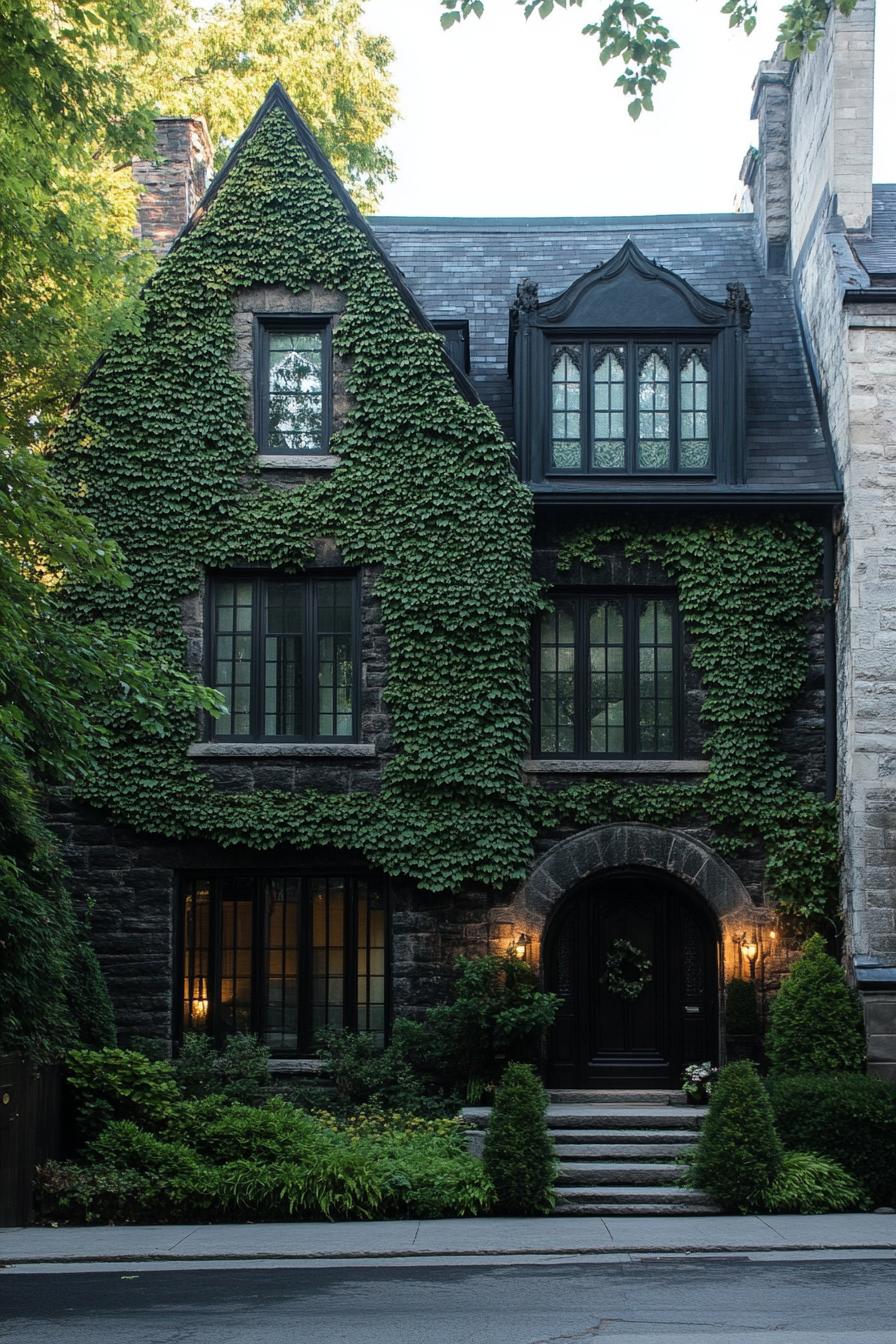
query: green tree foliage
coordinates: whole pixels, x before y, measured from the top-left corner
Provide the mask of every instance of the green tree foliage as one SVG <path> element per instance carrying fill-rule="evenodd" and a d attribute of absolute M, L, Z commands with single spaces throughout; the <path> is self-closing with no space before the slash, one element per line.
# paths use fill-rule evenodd
<path fill-rule="evenodd" d="M 546 1122 L 547 1093 L 531 1066 L 521 1063 L 507 1064 L 497 1090 L 485 1138 L 484 1161 L 486 1171 L 496 1189 L 499 1211 L 506 1214 L 525 1215 L 549 1213 L 554 1204 L 554 1184 L 556 1169 L 553 1144 Z"/>
<path fill-rule="evenodd" d="M 139 322 L 138 288 L 152 261 L 133 246 L 136 188 L 127 169 L 132 156 L 153 153 L 152 117 L 162 102 L 171 111 L 196 111 L 196 88 L 204 89 L 202 109 L 219 122 L 223 139 L 279 61 L 300 86 L 311 118 L 349 180 L 367 200 L 391 166 L 376 141 L 393 114 L 393 91 L 385 77 L 389 48 L 359 29 L 360 7 L 349 0 L 313 0 L 279 10 L 246 1 L 188 15 L 177 0 L 107 0 L 96 9 L 68 0 L 4 0 L 0 5 L 0 629 L 0 948 L 0 1046 L 46 1056 L 82 1038 L 94 1044 L 110 1040 L 112 1012 L 70 904 L 51 836 L 39 818 L 36 789 L 46 783 L 71 783 L 103 742 L 104 730 L 93 712 L 101 703 L 126 705 L 153 735 L 163 733 L 156 688 L 164 684 L 166 713 L 214 703 L 180 671 L 180 658 L 145 661 L 141 638 L 119 623 L 115 632 L 83 611 L 71 619 L 60 609 L 59 592 L 126 585 L 116 546 L 105 544 L 81 513 L 80 486 L 66 508 L 36 454 L 103 344 Z"/>
<path fill-rule="evenodd" d="M 695 1156 L 689 1164 L 688 1180 L 691 1184 L 715 1197 L 724 1207 L 745 1213 L 764 1208 L 767 1192 L 781 1172 L 783 1149 L 776 1131 L 770 1102 L 752 1062 L 742 1061 L 723 1067 L 713 1090 L 708 1114 L 704 1122 Z"/>
<path fill-rule="evenodd" d="M 861 1072 L 865 1062 L 865 1042 L 862 1013 L 856 996 L 847 983 L 842 967 L 827 951 L 822 936 L 815 933 L 805 945 L 802 954 L 783 983 L 771 1006 L 766 1048 L 772 1073 L 785 1075 Z"/>
<path fill-rule="evenodd" d="M 187 4 L 187 0 L 167 0 L 169 21 L 155 50 L 132 70 L 138 91 L 167 115 L 205 115 L 215 149 L 217 166 L 250 120 L 272 83 L 279 78 L 315 133 L 321 145 L 360 205 L 368 209 L 375 205 L 384 181 L 394 176 L 393 159 L 380 142 L 396 115 L 396 89 L 387 76 L 393 51 L 386 38 L 368 33 L 362 25 L 363 0 L 225 0 L 211 6 Z"/>
<path fill-rule="evenodd" d="M 88 950 L 65 888 L 54 840 L 41 817 L 39 789 L 46 783 L 70 783 L 85 772 L 103 735 L 101 702 L 125 702 L 150 733 L 162 731 L 159 710 L 177 701 L 183 710 L 214 701 L 176 666 L 147 660 L 139 636 L 125 629 L 114 633 L 106 623 L 69 617 L 60 605 L 60 593 L 70 584 L 87 591 L 96 584 L 126 585 L 115 546 L 101 544 L 91 521 L 68 510 L 50 479 L 44 460 L 0 435 L 0 626 L 5 634 L 0 644 L 0 911 L 0 1048 L 20 1049 L 42 1057 L 73 1044 L 79 1035 L 92 1044 L 108 1043 L 111 1033 L 111 1012 L 93 955 Z"/>
<path fill-rule="evenodd" d="M 602 66 L 617 59 L 624 67 L 615 83 L 629 99 L 628 110 L 634 120 L 644 111 L 653 111 L 653 97 L 658 85 L 665 81 L 677 44 L 662 18 L 647 0 L 587 0 L 600 17 L 582 28 L 582 34 L 597 39 Z M 851 13 L 858 0 L 790 0 L 782 5 L 779 38 L 788 59 L 795 59 L 805 50 L 813 51 L 822 35 L 832 5 L 845 16 Z M 755 29 L 759 0 L 725 0 L 720 8 L 730 27 L 741 27 L 748 35 Z M 443 10 L 441 22 L 445 29 L 470 16 L 482 17 L 486 0 L 439 0 Z M 586 0 L 513 0 L 522 8 L 527 19 L 534 13 L 545 19 L 557 8 L 586 7 Z"/>
<path fill-rule="evenodd" d="M 56 423 L 95 358 L 114 332 L 134 324 L 138 286 L 152 269 L 152 259 L 132 245 L 137 189 L 128 168 L 132 156 L 153 156 L 153 116 L 204 114 L 221 154 L 248 120 L 275 77 L 287 84 L 339 171 L 364 205 L 371 206 L 393 169 L 390 156 L 378 142 L 396 115 L 395 91 L 386 74 L 392 55 L 388 42 L 363 30 L 361 0 L 225 0 L 211 7 L 182 0 L 107 0 L 92 8 L 71 0 L 4 0 L 0 8 L 0 428 L 18 443 L 29 442 Z"/>

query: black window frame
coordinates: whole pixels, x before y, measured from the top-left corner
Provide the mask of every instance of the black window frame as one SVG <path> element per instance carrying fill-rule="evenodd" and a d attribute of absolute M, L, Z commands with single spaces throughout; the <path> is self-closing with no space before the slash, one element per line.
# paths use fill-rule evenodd
<path fill-rule="evenodd" d="M 392 1018 L 392 904 L 389 884 L 383 873 L 359 872 L 320 866 L 313 870 L 289 871 L 278 868 L 267 871 L 208 868 L 179 874 L 176 889 L 174 969 L 172 988 L 174 1039 L 179 1044 L 188 1029 L 184 1022 L 184 977 L 186 950 L 186 899 L 190 884 L 208 880 L 211 886 L 224 883 L 252 885 L 252 949 L 250 1031 L 264 1041 L 266 1001 L 264 884 L 273 879 L 299 883 L 302 888 L 300 919 L 298 984 L 300 988 L 299 1027 L 295 1050 L 271 1047 L 273 1058 L 310 1058 L 315 1052 L 312 1012 L 312 964 L 314 948 L 311 935 L 312 903 L 308 895 L 309 884 L 318 879 L 342 880 L 346 885 L 343 919 L 343 1029 L 359 1031 L 357 993 L 346 993 L 346 988 L 357 987 L 358 965 L 358 885 L 364 882 L 369 897 L 381 902 L 384 915 L 384 1041 L 389 1042 Z M 221 890 L 214 895 L 209 944 L 210 975 L 207 990 L 210 1007 L 207 1033 L 219 1049 L 229 1037 L 214 1007 L 219 996 L 221 969 Z"/>
<path fill-rule="evenodd" d="M 645 331 L 641 333 L 596 332 L 592 330 L 567 329 L 546 334 L 546 406 L 543 474 L 545 479 L 616 478 L 693 478 L 714 479 L 717 474 L 717 448 L 721 435 L 720 355 L 716 333 L 704 331 L 680 332 Z M 639 384 L 638 347 L 670 348 L 670 465 L 657 469 L 638 465 L 638 392 Z M 625 467 L 601 468 L 592 465 L 592 450 L 594 438 L 593 375 L 592 363 L 594 350 L 612 350 L 621 347 L 625 350 Z M 557 467 L 552 462 L 552 381 L 554 348 L 579 345 L 582 349 L 582 375 L 580 387 L 580 466 L 567 468 Z M 709 433 L 709 460 L 706 466 L 687 468 L 680 467 L 681 434 L 680 379 L 682 354 L 699 347 L 707 350 Z"/>
<path fill-rule="evenodd" d="M 259 743 L 351 744 L 360 741 L 360 670 L 361 612 L 359 576 L 356 571 L 340 569 L 315 569 L 296 574 L 275 571 L 244 569 L 213 571 L 207 575 L 205 587 L 204 654 L 204 679 L 207 686 L 215 686 L 215 647 L 217 632 L 215 590 L 218 583 L 252 583 L 252 661 L 250 679 L 250 730 L 248 734 L 229 733 L 220 726 L 229 722 L 229 715 L 219 718 L 206 714 L 204 740 L 218 742 Z M 318 583 L 336 579 L 351 584 L 352 633 L 352 735 L 325 735 L 314 732 L 272 735 L 264 732 L 265 706 L 265 584 L 282 582 L 298 582 L 305 585 L 305 631 L 303 673 L 303 720 L 308 726 L 318 723 L 319 701 L 315 657 L 317 645 L 317 629 L 315 593 Z"/>
<path fill-rule="evenodd" d="M 446 353 L 460 369 L 469 374 L 471 369 L 470 354 L 470 325 L 467 319 L 441 318 L 432 320 L 432 326 L 442 337 Z"/>
<path fill-rule="evenodd" d="M 332 434 L 333 400 L 332 323 L 336 314 L 254 313 L 253 318 L 253 373 L 255 437 L 260 457 L 288 457 L 297 461 L 329 454 Z M 321 334 L 322 409 L 321 446 L 312 450 L 272 450 L 269 444 L 270 424 L 269 420 L 270 334 L 276 331 L 315 332 Z"/>
<path fill-rule="evenodd" d="M 564 587 L 550 589 L 551 601 L 574 601 L 576 605 L 575 647 L 574 746 L 570 752 L 549 752 L 541 749 L 541 662 L 540 617 L 534 622 L 531 645 L 532 727 L 531 757 L 540 760 L 676 760 L 682 757 L 684 710 L 683 642 L 681 615 L 675 590 L 653 587 L 622 592 L 606 587 Z M 597 601 L 613 601 L 623 606 L 624 749 L 620 752 L 592 752 L 589 745 L 589 678 L 588 603 Z M 645 601 L 664 601 L 672 604 L 673 662 L 673 697 L 672 748 L 670 752 L 644 752 L 637 747 L 640 722 L 639 641 L 637 605 Z"/>

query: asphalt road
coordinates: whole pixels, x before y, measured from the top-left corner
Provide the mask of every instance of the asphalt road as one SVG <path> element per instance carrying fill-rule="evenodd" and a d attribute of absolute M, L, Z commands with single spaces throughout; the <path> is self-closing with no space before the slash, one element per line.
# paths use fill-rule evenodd
<path fill-rule="evenodd" d="M 636 1344 L 671 1338 L 722 1344 L 752 1344 L 763 1338 L 783 1344 L 896 1344 L 896 1259 L 782 1260 L 758 1263 L 743 1259 L 687 1259 L 614 1264 L 570 1263 L 563 1265 L 205 1269 L 53 1274 L 0 1274 L 0 1340 L 26 1344 L 301 1344 L 565 1344 L 617 1338 Z"/>

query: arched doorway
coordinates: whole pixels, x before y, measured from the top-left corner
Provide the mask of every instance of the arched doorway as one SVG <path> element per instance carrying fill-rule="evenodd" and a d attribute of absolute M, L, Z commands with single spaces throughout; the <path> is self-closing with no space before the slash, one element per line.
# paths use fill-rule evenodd
<path fill-rule="evenodd" d="M 560 902 L 546 929 L 543 962 L 546 988 L 560 996 L 561 1004 L 548 1044 L 548 1075 L 551 1086 L 612 1088 L 677 1087 L 685 1064 L 718 1059 L 719 930 L 707 907 L 684 883 L 650 869 L 630 868 L 601 873 L 587 880 Z"/>

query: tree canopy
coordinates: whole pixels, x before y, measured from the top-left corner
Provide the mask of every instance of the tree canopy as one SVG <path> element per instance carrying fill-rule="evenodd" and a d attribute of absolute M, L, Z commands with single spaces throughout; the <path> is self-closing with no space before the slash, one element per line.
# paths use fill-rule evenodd
<path fill-rule="evenodd" d="M 588 8 L 598 16 L 582 28 L 583 35 L 597 38 L 601 65 L 620 60 L 624 68 L 615 83 L 629 99 L 628 110 L 634 120 L 644 111 L 652 111 L 656 87 L 664 82 L 678 44 L 663 20 L 648 0 L 512 0 L 522 8 L 527 19 L 535 13 L 545 19 L 557 8 Z M 858 0 L 789 0 L 782 5 L 779 38 L 788 59 L 795 59 L 805 50 L 814 50 L 822 35 L 832 4 L 843 14 L 851 13 Z M 759 0 L 724 0 L 720 11 L 731 27 L 740 27 L 749 35 L 756 25 Z M 471 16 L 481 17 L 485 9 L 485 0 L 439 0 L 442 7 L 441 24 L 446 29 Z"/>

